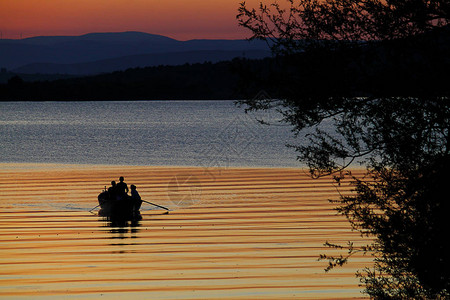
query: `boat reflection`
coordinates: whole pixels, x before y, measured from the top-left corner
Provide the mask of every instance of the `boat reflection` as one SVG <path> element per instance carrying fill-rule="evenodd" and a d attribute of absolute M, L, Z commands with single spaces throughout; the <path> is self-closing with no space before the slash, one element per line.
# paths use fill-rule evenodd
<path fill-rule="evenodd" d="M 112 238 L 117 238 L 121 239 L 130 238 L 137 238 L 137 235 L 125 235 L 128 233 L 134 234 L 138 232 L 141 225 L 142 216 L 139 211 L 135 211 L 131 213 L 119 213 L 115 212 L 113 213 L 109 210 L 102 209 L 98 212 L 98 216 L 102 218 L 98 219 L 103 222 L 103 227 L 110 227 L 109 232 L 113 234 Z"/>

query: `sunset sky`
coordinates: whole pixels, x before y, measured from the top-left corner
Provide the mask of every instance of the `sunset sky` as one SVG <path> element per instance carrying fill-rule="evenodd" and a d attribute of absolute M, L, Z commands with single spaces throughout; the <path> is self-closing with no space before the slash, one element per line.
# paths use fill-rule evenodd
<path fill-rule="evenodd" d="M 0 0 L 0 29 L 3 39 L 48 35 L 79 35 L 92 32 L 108 32 L 139 31 L 167 36 L 181 40 L 204 38 L 244 38 L 249 36 L 249 31 L 238 27 L 235 17 L 241 0 L 174 0 L 170 1 L 154 0 Z M 245 1 L 249 6 L 256 7 L 260 1 L 256 0 Z"/>

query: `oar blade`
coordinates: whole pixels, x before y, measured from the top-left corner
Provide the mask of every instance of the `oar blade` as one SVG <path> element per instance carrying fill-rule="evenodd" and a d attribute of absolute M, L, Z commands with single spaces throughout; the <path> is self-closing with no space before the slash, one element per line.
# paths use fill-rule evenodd
<path fill-rule="evenodd" d="M 151 205 L 164 209 L 168 211 L 169 211 L 171 210 L 163 206 L 147 201 L 143 200 L 141 201 Z"/>

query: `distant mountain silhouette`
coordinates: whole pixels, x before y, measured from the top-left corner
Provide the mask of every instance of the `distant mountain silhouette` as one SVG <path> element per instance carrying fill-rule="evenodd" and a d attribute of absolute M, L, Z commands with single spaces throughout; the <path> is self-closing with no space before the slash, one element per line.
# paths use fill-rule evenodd
<path fill-rule="evenodd" d="M 129 31 L 125 32 L 120 32 L 94 33 L 90 33 L 78 36 L 40 36 L 14 40 L 8 39 L 3 39 L 4 42 L 9 41 L 15 42 L 21 44 L 44 45 L 51 45 L 71 42 L 90 41 L 99 42 L 118 43 L 122 43 L 126 42 L 131 43 L 152 41 L 157 42 L 177 42 L 177 40 L 164 36 L 153 34 L 144 33 L 142 32 Z"/>
<path fill-rule="evenodd" d="M 85 63 L 71 64 L 39 63 L 30 64 L 14 69 L 14 72 L 24 74 L 34 74 L 38 73 L 45 74 L 61 74 L 84 75 L 91 75 L 103 73 L 107 73 L 131 68 L 142 67 L 148 67 L 162 65 L 182 65 L 187 63 L 191 64 L 195 63 L 227 61 L 237 57 L 243 57 L 251 59 L 258 59 L 266 57 L 270 55 L 270 51 L 256 50 L 251 50 L 246 52 L 236 51 L 223 51 L 205 50 L 203 51 L 189 51 L 183 52 L 146 54 L 127 56 Z"/>
<path fill-rule="evenodd" d="M 166 65 L 142 68 L 135 68 L 92 76 L 77 77 L 46 75 L 23 75 L 0 70 L 0 78 L 4 77 L 5 83 L 0 85 L 0 100 L 48 101 L 53 100 L 115 100 L 214 99 L 251 99 L 262 90 L 273 97 L 285 99 L 303 99 L 339 97 L 442 97 L 450 95 L 450 58 L 450 26 L 426 34 L 405 39 L 371 43 L 358 47 L 343 48 L 333 52 L 304 52 L 283 56 L 272 56 L 257 60 L 239 58 L 215 63 L 200 63 L 171 66 Z M 212 56 L 216 51 L 190 52 L 192 58 Z M 147 55 L 122 58 L 124 64 L 147 59 Z M 161 59 L 173 59 L 165 54 L 161 54 Z M 158 54 L 150 54 L 150 58 L 158 59 Z M 194 43 L 208 43 L 208 41 L 191 41 Z M 188 57 L 185 51 L 181 57 Z"/>
<path fill-rule="evenodd" d="M 48 74 L 56 72 L 70 74 L 92 74 L 126 69 L 132 67 L 140 67 L 160 65 L 174 65 L 197 62 L 222 60 L 244 55 L 250 58 L 257 58 L 270 55 L 269 49 L 266 43 L 262 41 L 232 40 L 200 40 L 180 41 L 163 36 L 137 32 L 123 32 L 121 33 L 92 33 L 80 36 L 60 36 L 36 37 L 18 40 L 5 39 L 0 41 L 0 67 L 16 72 L 25 73 L 37 73 Z"/>

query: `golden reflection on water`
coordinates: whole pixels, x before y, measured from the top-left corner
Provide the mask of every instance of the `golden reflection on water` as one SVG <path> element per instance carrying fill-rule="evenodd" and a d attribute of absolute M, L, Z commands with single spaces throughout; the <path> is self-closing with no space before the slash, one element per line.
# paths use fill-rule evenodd
<path fill-rule="evenodd" d="M 342 253 L 322 246 L 325 241 L 344 243 L 348 240 L 362 241 L 357 233 L 351 231 L 346 220 L 336 215 L 327 199 L 336 198 L 338 193 L 330 178 L 313 180 L 301 169 L 224 169 L 205 172 L 202 168 L 122 167 L 0 164 L 0 244 L 0 296 L 10 299 L 37 298 L 58 299 L 62 297 L 87 298 L 203 299 L 338 299 L 359 298 L 363 296 L 354 272 L 371 262 L 369 258 L 355 257 L 350 264 L 329 273 L 323 273 L 327 262 L 317 260 L 320 253 Z M 174 209 L 168 215 L 162 210 L 152 210 L 151 205 L 143 204 L 142 220 L 111 220 L 88 212 L 96 204 L 96 197 L 103 187 L 118 176 L 124 176 L 128 184 L 136 184 L 143 199 Z M 184 199 L 193 206 L 176 207 L 172 200 L 174 191 L 170 184 L 180 174 L 195 174 L 196 199 Z M 180 195 L 190 195 L 190 184 L 181 184 L 176 191 Z M 350 193 L 350 187 L 344 182 L 338 190 L 342 193 Z"/>

